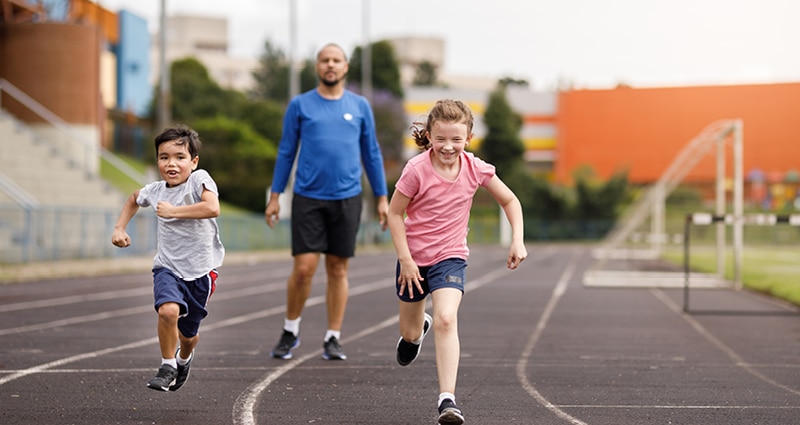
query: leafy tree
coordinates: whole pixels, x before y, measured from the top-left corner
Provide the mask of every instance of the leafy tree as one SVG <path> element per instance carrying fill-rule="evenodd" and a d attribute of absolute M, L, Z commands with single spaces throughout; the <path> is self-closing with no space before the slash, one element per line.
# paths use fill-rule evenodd
<path fill-rule="evenodd" d="M 403 92 L 400 78 L 399 65 L 395 57 L 392 45 L 387 41 L 379 41 L 371 45 L 373 78 L 373 91 L 372 107 L 375 118 L 377 135 L 383 153 L 387 174 L 390 178 L 399 173 L 403 158 L 403 137 L 408 127 L 403 102 Z M 360 45 L 354 51 L 349 61 L 349 71 L 348 76 L 349 88 L 356 92 L 361 92 L 362 70 L 361 58 L 363 53 Z"/>
<path fill-rule="evenodd" d="M 289 99 L 289 60 L 287 54 L 267 40 L 264 46 L 264 51 L 259 59 L 260 67 L 253 72 L 256 87 L 250 92 L 251 96 L 257 99 L 268 99 L 279 102 L 286 103 Z M 316 58 L 312 57 L 305 60 L 300 70 L 300 92 L 306 91 L 316 87 L 318 80 L 315 68 Z"/>
<path fill-rule="evenodd" d="M 438 82 L 437 68 L 434 64 L 426 60 L 417 65 L 414 78 L 412 84 L 415 86 L 436 86 Z"/>
<path fill-rule="evenodd" d="M 173 122 L 190 125 L 195 120 L 206 117 L 211 117 L 222 114 L 233 117 L 239 117 L 243 108 L 249 101 L 243 93 L 234 90 L 221 88 L 210 76 L 204 65 L 195 58 L 190 57 L 177 60 L 172 63 L 170 68 L 171 102 L 171 116 Z M 149 118 L 155 122 L 155 116 L 157 96 L 154 96 L 151 105 Z M 155 90 L 156 94 L 160 88 L 156 86 Z M 156 132 L 161 130 L 156 128 Z"/>
<path fill-rule="evenodd" d="M 402 100 L 385 90 L 379 90 L 373 93 L 372 107 L 376 124 L 376 135 L 380 144 L 387 176 L 392 177 L 396 174 L 398 177 L 403 163 L 403 141 L 404 135 L 408 128 L 406 121 L 406 115 Z"/>
<path fill-rule="evenodd" d="M 504 87 L 514 86 L 529 87 L 529 82 L 524 79 L 517 79 L 510 77 L 504 77 L 497 82 Z"/>
<path fill-rule="evenodd" d="M 224 89 L 211 79 L 205 67 L 193 57 L 174 62 L 171 67 L 172 102 L 172 116 L 174 122 L 188 125 L 197 131 L 204 144 L 200 152 L 202 167 L 209 170 L 220 188 L 220 199 L 254 211 L 262 211 L 264 207 L 265 193 L 274 165 L 276 150 L 276 141 L 280 136 L 283 108 L 280 104 L 267 100 L 250 101 L 242 92 Z"/>
<path fill-rule="evenodd" d="M 274 46 L 268 39 L 264 46 L 264 51 L 259 59 L 260 67 L 252 73 L 255 83 L 255 87 L 251 93 L 255 98 L 262 99 L 272 99 L 280 101 L 285 101 L 288 96 L 289 75 L 288 72 L 288 59 L 285 53 L 280 49 Z"/>
<path fill-rule="evenodd" d="M 282 119 L 284 111 L 284 107 L 276 102 L 265 100 L 258 100 L 249 102 L 242 107 L 241 120 L 247 123 L 258 133 L 274 145 L 281 139 Z"/>
<path fill-rule="evenodd" d="M 372 82 L 375 90 L 383 89 L 387 90 L 395 96 L 402 99 L 404 95 L 400 76 L 399 65 L 395 55 L 394 49 L 388 41 L 385 40 L 376 42 L 371 45 L 372 71 Z M 348 82 L 361 85 L 362 80 L 362 58 L 363 54 L 362 47 L 358 45 L 355 49 L 349 61 L 349 65 Z"/>
<path fill-rule="evenodd" d="M 271 176 L 277 153 L 275 145 L 252 129 L 248 124 L 222 116 L 197 120 L 193 126 L 200 136 L 203 144 L 200 154 L 202 167 L 210 172 L 219 187 L 220 199 L 253 211 L 263 211 L 265 204 L 265 195 Z"/>
<path fill-rule="evenodd" d="M 481 141 L 479 152 L 481 158 L 496 166 L 498 176 L 503 177 L 513 173 L 523 165 L 524 146 L 519 134 L 522 124 L 522 117 L 511 108 L 506 96 L 504 85 L 499 84 L 495 90 L 490 94 L 484 116 L 484 123 L 487 128 L 486 137 Z"/>
<path fill-rule="evenodd" d="M 577 170 L 573 173 L 575 182 L 575 198 L 574 217 L 578 219 L 591 220 L 613 220 L 617 218 L 620 207 L 626 200 L 628 192 L 628 185 L 627 172 L 617 172 L 609 178 L 606 182 L 602 182 L 597 179 L 592 169 L 585 167 Z"/>

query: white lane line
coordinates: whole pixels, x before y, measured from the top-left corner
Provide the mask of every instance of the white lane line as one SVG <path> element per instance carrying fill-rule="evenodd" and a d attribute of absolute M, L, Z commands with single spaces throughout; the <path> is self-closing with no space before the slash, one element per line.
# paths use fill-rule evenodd
<path fill-rule="evenodd" d="M 0 313 L 39 308 L 44 308 L 63 305 L 82 303 L 90 301 L 98 301 L 128 297 L 132 297 L 152 294 L 152 287 L 139 288 L 124 290 L 118 290 L 80 295 L 68 296 L 34 301 L 14 303 L 12 304 L 0 305 Z"/>
<path fill-rule="evenodd" d="M 560 405 L 560 407 L 575 408 L 583 408 L 596 409 L 600 408 L 617 409 L 658 409 L 681 410 L 749 410 L 753 409 L 786 410 L 799 410 L 800 406 L 772 405 L 759 406 L 759 405 L 673 405 Z"/>
<path fill-rule="evenodd" d="M 132 342 L 127 344 L 80 354 L 24 369 L 0 378 L 0 385 L 4 384 L 17 379 L 67 364 L 83 360 L 94 358 L 124 350 L 137 348 L 148 345 L 158 343 L 157 337 L 153 337 L 146 339 Z M 204 332 L 222 328 L 281 313 L 285 311 L 285 306 L 282 306 L 232 318 L 204 326 Z M 351 289 L 350 294 L 356 295 L 372 291 L 386 287 L 386 282 L 383 281 L 365 285 L 361 285 Z M 309 306 L 320 304 L 325 302 L 325 295 L 309 298 L 306 305 Z M 152 306 L 148 308 L 152 311 Z"/>
<path fill-rule="evenodd" d="M 0 329 L 0 336 L 5 335 L 44 330 L 53 328 L 121 317 L 129 315 L 142 314 L 156 311 L 152 305 L 145 305 L 103 312 L 57 320 L 48 322 L 16 327 L 12 328 Z M 284 283 L 275 283 L 266 285 L 249 287 L 237 290 L 229 290 L 217 291 L 213 297 L 214 300 L 225 300 L 248 297 L 254 295 L 277 291 L 286 288 Z M 151 294 L 153 289 L 148 289 L 147 292 Z"/>
<path fill-rule="evenodd" d="M 792 393 L 796 395 L 800 395 L 800 390 L 782 384 L 770 378 L 758 371 L 754 369 L 752 365 L 745 361 L 740 355 L 711 333 L 690 315 L 683 312 L 682 308 L 675 303 L 661 290 L 651 290 L 651 292 L 671 310 L 684 320 L 702 336 L 728 356 L 734 364 L 759 379 L 767 383 Z"/>
<path fill-rule="evenodd" d="M 256 425 L 254 411 L 261 395 L 273 382 L 311 358 L 315 358 L 321 355 L 322 349 L 318 350 L 297 359 L 292 360 L 268 374 L 260 380 L 255 382 L 239 395 L 233 406 L 232 417 L 234 425 Z M 377 324 L 367 328 L 343 340 L 343 344 L 356 340 L 398 323 L 400 315 L 394 315 Z M 501 267 L 474 280 L 468 282 L 464 292 L 470 292 L 477 289 L 509 272 Z M 387 288 L 386 281 L 376 282 L 382 288 Z"/>
<path fill-rule="evenodd" d="M 567 286 L 577 266 L 579 254 L 576 250 L 558 282 L 538 322 L 535 330 L 525 347 L 517 363 L 517 375 L 518 379 L 527 393 L 543 406 L 560 418 L 569 422 L 574 425 L 587 425 L 586 423 L 574 417 L 563 411 L 560 407 L 553 404 L 549 401 L 536 389 L 534 384 L 528 379 L 526 371 L 533 351 L 559 301 L 565 292 Z"/>
<path fill-rule="evenodd" d="M 157 337 L 150 338 L 115 347 L 80 354 L 68 357 L 22 370 L 4 377 L 0 379 L 0 385 L 30 375 L 38 373 L 42 371 L 78 361 L 94 358 L 119 351 L 136 348 L 152 344 L 158 343 Z"/>

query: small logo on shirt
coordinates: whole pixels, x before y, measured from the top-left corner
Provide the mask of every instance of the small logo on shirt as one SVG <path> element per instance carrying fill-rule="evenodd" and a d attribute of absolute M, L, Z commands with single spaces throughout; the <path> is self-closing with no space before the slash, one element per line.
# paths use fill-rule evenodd
<path fill-rule="evenodd" d="M 345 113 L 343 116 L 343 118 L 347 121 L 351 121 L 353 119 L 353 115 L 349 113 Z"/>

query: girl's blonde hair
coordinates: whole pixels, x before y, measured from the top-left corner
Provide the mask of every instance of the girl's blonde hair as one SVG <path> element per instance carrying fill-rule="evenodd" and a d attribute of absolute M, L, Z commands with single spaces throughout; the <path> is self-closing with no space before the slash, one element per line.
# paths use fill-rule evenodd
<path fill-rule="evenodd" d="M 463 101 L 448 99 L 438 100 L 429 113 L 426 122 L 417 121 L 412 123 L 411 129 L 413 137 L 417 146 L 422 150 L 428 150 L 431 146 L 428 136 L 432 127 L 436 122 L 441 121 L 447 123 L 464 123 L 467 128 L 467 134 L 471 136 L 474 122 L 473 115 L 469 107 Z"/>

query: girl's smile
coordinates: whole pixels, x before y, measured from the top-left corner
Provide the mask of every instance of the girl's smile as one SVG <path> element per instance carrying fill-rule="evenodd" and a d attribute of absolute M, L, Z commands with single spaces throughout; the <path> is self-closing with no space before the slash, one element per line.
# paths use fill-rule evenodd
<path fill-rule="evenodd" d="M 455 122 L 449 123 L 438 121 L 433 124 L 428 138 L 430 142 L 433 155 L 434 166 L 438 168 L 448 169 L 459 166 L 459 158 L 461 154 L 468 145 L 473 135 L 467 133 L 467 124 Z"/>

